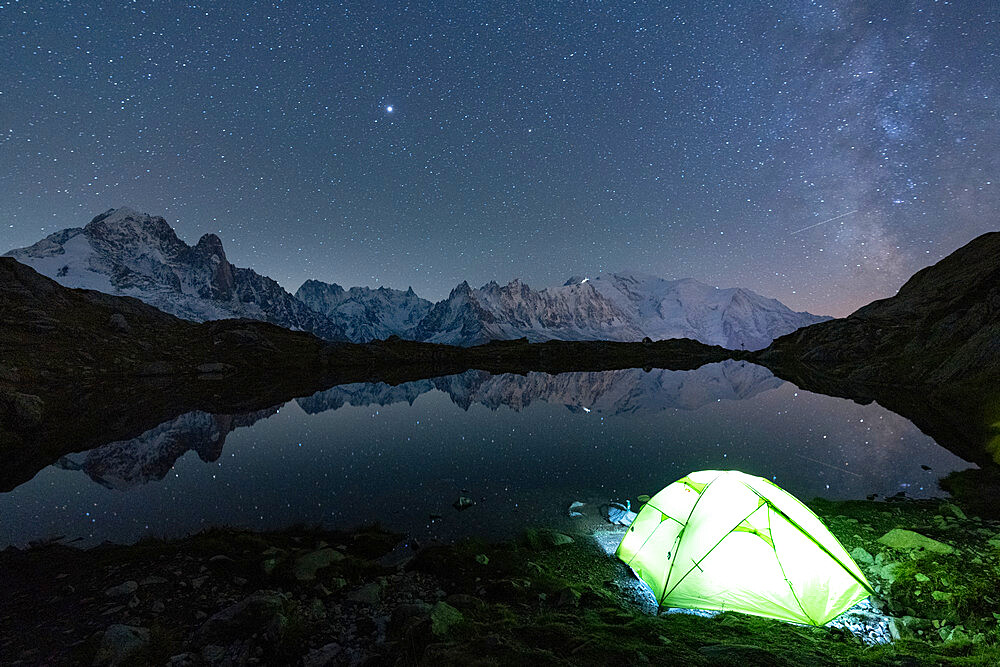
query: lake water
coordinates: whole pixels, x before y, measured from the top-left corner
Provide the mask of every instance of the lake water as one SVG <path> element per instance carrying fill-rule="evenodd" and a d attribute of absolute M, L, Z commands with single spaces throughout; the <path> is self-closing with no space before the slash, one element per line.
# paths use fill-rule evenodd
<path fill-rule="evenodd" d="M 105 541 L 131 542 L 145 536 L 178 536 L 221 524 L 269 530 L 304 523 L 344 529 L 376 520 L 421 541 L 450 540 L 471 534 L 500 538 L 514 534 L 524 526 L 564 522 L 569 503 L 582 500 L 588 506 L 653 493 L 687 473 L 701 469 L 735 469 L 769 478 L 801 499 L 885 497 L 903 491 L 912 498 L 941 495 L 935 480 L 951 471 L 971 467 L 918 430 L 911 422 L 881 407 L 805 392 L 751 363 L 728 361 L 690 371 L 630 370 L 563 374 L 493 375 L 478 371 L 391 386 L 379 383 L 344 385 L 247 415 L 185 414 L 138 437 L 67 456 L 9 493 L 0 494 L 0 546 L 59 536 L 89 544 Z M 476 503 L 461 512 L 452 505 L 462 495 Z"/>

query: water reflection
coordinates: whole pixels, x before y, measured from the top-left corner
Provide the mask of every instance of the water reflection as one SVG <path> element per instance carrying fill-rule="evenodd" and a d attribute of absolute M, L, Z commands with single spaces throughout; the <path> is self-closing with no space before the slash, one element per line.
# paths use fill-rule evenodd
<path fill-rule="evenodd" d="M 472 370 L 461 374 L 392 386 L 381 383 L 358 383 L 338 386 L 296 401 L 308 415 L 347 406 L 388 405 L 399 402 L 413 403 L 419 395 L 434 390 L 446 393 L 453 403 L 466 410 L 475 403 L 495 410 L 503 406 L 520 412 L 536 401 L 565 406 L 571 410 L 617 415 L 666 410 L 673 408 L 691 410 L 722 400 L 744 400 L 784 384 L 766 368 L 749 363 L 730 360 L 706 365 L 691 371 L 629 369 L 597 372 L 573 372 L 554 375 L 539 372 L 493 375 L 483 371 Z"/>
<path fill-rule="evenodd" d="M 154 481 L 163 480 L 178 459 L 189 451 L 194 451 L 202 462 L 209 463 L 217 461 L 222 454 L 228 434 L 237 428 L 249 426 L 276 413 L 281 405 L 269 409 L 238 415 L 215 415 L 199 411 L 191 412 L 165 422 L 133 439 L 113 442 L 85 452 L 63 456 L 54 466 L 68 470 L 82 470 L 94 481 L 109 489 L 125 490 Z"/>
<path fill-rule="evenodd" d="M 0 494 L 0 543 L 19 543 L 54 535 L 129 542 L 145 535 L 178 535 L 220 524 L 272 529 L 295 523 L 320 523 L 341 528 L 375 520 L 423 539 L 452 539 L 470 533 L 501 536 L 528 524 L 558 520 L 572 500 L 596 503 L 655 491 L 692 469 L 733 468 L 771 478 L 799 497 L 857 498 L 872 494 L 936 495 L 936 477 L 969 465 L 934 443 L 907 420 L 880 407 L 802 391 L 748 362 L 726 361 L 690 371 L 628 370 L 550 375 L 542 373 L 492 375 L 476 371 L 390 386 L 379 382 L 342 385 L 262 411 L 241 415 L 185 414 L 133 438 L 65 457 L 10 493 Z M 478 504 L 461 514 L 450 507 L 459 495 L 470 495 Z"/>

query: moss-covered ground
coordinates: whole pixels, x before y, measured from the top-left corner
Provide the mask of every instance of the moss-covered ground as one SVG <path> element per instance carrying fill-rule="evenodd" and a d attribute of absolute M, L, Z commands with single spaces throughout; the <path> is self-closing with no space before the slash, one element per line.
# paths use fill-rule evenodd
<path fill-rule="evenodd" d="M 938 501 L 810 503 L 878 587 L 881 608 L 893 618 L 899 638 L 885 645 L 868 645 L 847 630 L 795 625 L 733 612 L 707 616 L 677 613 L 655 615 L 637 594 L 633 575 L 593 537 L 593 523 L 578 531 L 527 530 L 519 539 L 493 545 L 477 540 L 400 552 L 399 537 L 371 527 L 350 533 L 298 530 L 261 534 L 220 529 L 172 542 L 146 541 L 129 547 L 107 546 L 83 550 L 52 544 L 1 552 L 0 661 L 5 664 L 80 664 L 116 660 L 118 664 L 610 665 L 615 664 L 756 665 L 1000 665 L 1000 523 L 965 514 L 956 504 Z M 948 553 L 885 545 L 879 539 L 894 528 L 914 531 L 952 550 Z M 120 623 L 143 637 L 135 646 L 115 649 L 108 628 Z"/>

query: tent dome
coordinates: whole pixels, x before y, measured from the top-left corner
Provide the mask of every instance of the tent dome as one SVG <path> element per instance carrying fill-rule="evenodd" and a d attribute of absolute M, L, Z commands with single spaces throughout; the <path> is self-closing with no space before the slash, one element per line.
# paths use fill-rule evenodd
<path fill-rule="evenodd" d="M 818 517 L 801 502 L 769 480 L 736 471 L 696 471 L 664 488 L 642 507 L 615 552 L 653 590 L 660 606 L 735 611 L 813 625 L 825 624 L 874 591 L 856 563 Z"/>

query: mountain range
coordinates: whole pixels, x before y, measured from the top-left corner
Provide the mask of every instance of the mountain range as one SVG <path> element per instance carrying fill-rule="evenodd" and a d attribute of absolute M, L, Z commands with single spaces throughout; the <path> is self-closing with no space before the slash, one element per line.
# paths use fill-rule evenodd
<path fill-rule="evenodd" d="M 347 340 L 342 327 L 315 312 L 286 291 L 276 282 L 249 269 L 235 267 L 227 260 L 220 238 L 214 234 L 204 234 L 193 247 L 180 240 L 164 218 L 145 215 L 128 208 L 110 209 L 95 217 L 84 227 L 61 230 L 28 247 L 10 251 L 5 254 L 68 287 L 92 289 L 110 294 L 135 297 L 167 313 L 196 322 L 221 319 L 244 318 L 266 321 L 294 330 L 308 331 L 326 340 Z"/>
<path fill-rule="evenodd" d="M 26 248 L 11 250 L 6 254 L 66 286 L 136 297 L 166 312 L 195 322 L 236 317 L 263 320 L 294 330 L 306 330 L 326 340 L 361 342 L 397 336 L 405 339 L 465 346 L 479 345 L 494 339 L 637 341 L 647 337 L 654 340 L 682 337 L 731 349 L 761 350 L 777 337 L 829 318 L 791 310 L 781 303 L 742 288 L 718 289 L 692 279 L 668 280 L 649 275 L 617 273 L 568 279 L 562 286 L 535 290 L 517 279 L 503 286 L 493 281 L 475 290 L 465 281 L 436 304 L 408 290 L 349 288 L 308 279 L 293 296 L 271 279 L 248 268 L 234 267 L 227 259 L 219 236 L 207 233 L 192 247 L 180 239 L 164 219 L 121 207 L 104 212 L 83 227 L 61 230 Z"/>

